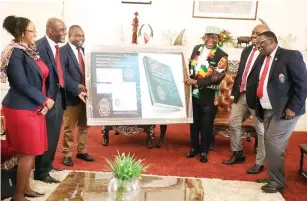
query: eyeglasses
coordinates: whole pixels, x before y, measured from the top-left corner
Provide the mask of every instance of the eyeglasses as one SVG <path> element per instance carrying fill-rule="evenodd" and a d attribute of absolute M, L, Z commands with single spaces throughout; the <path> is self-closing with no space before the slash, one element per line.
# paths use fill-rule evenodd
<path fill-rule="evenodd" d="M 35 30 L 25 30 L 28 32 L 32 33 L 37 34 L 37 31 Z"/>
<path fill-rule="evenodd" d="M 272 38 L 267 38 L 265 39 L 264 39 L 258 42 L 256 42 L 256 46 L 262 46 L 264 42 L 264 41 L 269 40 Z"/>

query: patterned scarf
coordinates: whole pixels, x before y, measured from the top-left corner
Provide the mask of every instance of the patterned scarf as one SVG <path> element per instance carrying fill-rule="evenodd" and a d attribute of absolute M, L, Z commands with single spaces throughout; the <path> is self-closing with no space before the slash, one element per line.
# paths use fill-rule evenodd
<path fill-rule="evenodd" d="M 7 77 L 7 68 L 14 48 L 17 48 L 23 50 L 25 53 L 31 57 L 36 60 L 39 59 L 39 55 L 37 51 L 36 50 L 36 46 L 34 45 L 27 47 L 23 44 L 21 43 L 17 43 L 13 40 L 12 42 L 5 47 L 1 54 L 0 71 L 0 78 L 2 83 L 6 83 Z"/>
<path fill-rule="evenodd" d="M 190 69 L 190 74 L 194 76 L 197 79 L 201 79 L 205 77 L 211 76 L 214 70 L 213 66 L 212 68 L 211 65 L 213 65 L 217 63 L 210 60 L 214 57 L 218 47 L 217 46 L 211 49 L 208 54 L 205 61 L 200 61 L 200 59 L 202 55 L 205 48 L 205 45 L 201 45 L 198 51 L 199 51 L 199 54 L 196 54 L 192 60 L 191 62 Z M 199 98 L 199 90 L 197 85 L 196 85 L 192 87 L 192 96 L 196 98 Z"/>

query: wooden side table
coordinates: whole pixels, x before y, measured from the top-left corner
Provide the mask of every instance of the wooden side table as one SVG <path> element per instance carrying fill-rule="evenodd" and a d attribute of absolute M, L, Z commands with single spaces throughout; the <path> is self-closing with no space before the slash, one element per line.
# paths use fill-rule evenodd
<path fill-rule="evenodd" d="M 303 144 L 299 145 L 300 147 L 301 156 L 300 157 L 300 165 L 299 174 L 301 174 L 306 180 L 307 178 L 307 170 L 305 170 L 303 169 L 304 161 L 304 157 L 305 153 L 307 156 L 307 144 Z"/>

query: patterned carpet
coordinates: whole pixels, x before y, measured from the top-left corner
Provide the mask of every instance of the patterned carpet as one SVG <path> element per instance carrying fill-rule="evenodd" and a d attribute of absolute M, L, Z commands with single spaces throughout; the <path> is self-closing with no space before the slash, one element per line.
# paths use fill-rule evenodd
<path fill-rule="evenodd" d="M 190 148 L 189 124 L 181 124 L 177 125 L 172 125 L 168 126 L 167 132 L 163 146 L 159 150 L 158 148 L 148 149 L 146 146 L 147 135 L 143 133 L 136 134 L 132 136 L 116 135 L 110 133 L 110 145 L 105 148 L 102 144 L 101 127 L 90 127 L 88 141 L 88 153 L 95 158 L 95 162 L 89 163 L 75 158 L 76 150 L 76 143 L 75 143 L 73 157 L 74 167 L 68 168 L 62 164 L 63 157 L 62 154 L 62 137 L 61 135 L 54 166 L 60 168 L 64 169 L 102 172 L 106 170 L 106 163 L 105 158 L 112 159 L 118 151 L 135 153 L 136 158 L 144 158 L 146 164 L 152 164 L 146 173 L 147 174 L 170 176 L 197 177 L 204 178 L 216 178 L 226 180 L 231 180 L 248 181 L 253 182 L 261 178 L 267 178 L 267 169 L 266 164 L 264 171 L 257 175 L 249 175 L 245 173 L 247 169 L 253 165 L 255 161 L 255 154 L 253 150 L 254 141 L 250 142 L 243 140 L 244 151 L 247 159 L 244 163 L 231 166 L 223 165 L 223 160 L 227 159 L 231 156 L 230 143 L 230 139 L 218 136 L 216 139 L 213 151 L 209 152 L 209 162 L 205 164 L 199 162 L 199 157 L 187 159 L 186 155 Z M 307 182 L 298 174 L 300 155 L 299 144 L 307 144 L 306 132 L 295 132 L 291 138 L 285 154 L 285 169 L 287 180 L 287 189 L 281 193 L 286 201 L 307 201 Z M 155 130 L 156 136 L 155 143 L 158 143 L 159 133 L 159 129 Z M 305 162 L 305 169 L 307 169 L 307 162 Z M 75 142 L 77 139 L 75 134 Z M 307 157 L 304 159 L 307 161 Z"/>
<path fill-rule="evenodd" d="M 261 173 L 257 175 L 248 175 L 244 172 L 255 162 L 255 155 L 253 151 L 253 146 L 254 142 L 249 142 L 243 140 L 245 153 L 248 160 L 244 163 L 231 166 L 222 165 L 222 161 L 229 158 L 231 154 L 229 143 L 229 138 L 221 137 L 216 138 L 214 149 L 209 155 L 209 162 L 205 164 L 200 163 L 198 157 L 188 159 L 185 157 L 190 148 L 189 141 L 189 130 L 188 125 L 171 125 L 168 129 L 164 144 L 160 149 L 155 148 L 150 150 L 146 146 L 146 140 L 147 138 L 145 134 L 137 134 L 133 136 L 127 136 L 110 134 L 110 142 L 109 146 L 105 147 L 101 144 L 102 138 L 100 132 L 100 127 L 92 127 L 89 129 L 88 146 L 88 153 L 95 158 L 95 162 L 89 163 L 75 158 L 76 146 L 74 148 L 73 161 L 75 166 L 68 168 L 62 164 L 63 157 L 61 152 L 62 148 L 62 136 L 61 136 L 54 165 L 58 168 L 83 171 L 102 172 L 106 171 L 106 163 L 105 158 L 112 159 L 117 152 L 128 152 L 135 153 L 136 158 L 145 158 L 145 163 L 151 165 L 146 174 L 169 176 L 193 177 L 202 178 L 205 183 L 206 195 L 206 201 L 209 200 L 225 201 L 229 200 L 234 201 L 273 201 L 277 200 L 296 201 L 303 201 L 307 200 L 307 183 L 298 173 L 300 154 L 298 144 L 307 144 L 306 133 L 295 132 L 291 138 L 286 153 L 285 168 L 287 179 L 287 189 L 280 194 L 263 194 L 260 189 L 261 184 L 255 183 L 256 179 L 267 177 L 267 168 Z M 40 182 L 31 182 L 35 190 L 46 193 L 47 197 L 56 187 L 56 185 L 44 184 Z M 54 176 L 59 179 L 63 179 L 68 172 L 61 172 Z M 159 130 L 157 128 L 156 135 L 156 143 L 159 136 Z M 46 200 L 44 198 L 31 200 Z M 307 161 L 304 167 L 307 170 Z M 75 135 L 75 141 L 77 140 Z"/>

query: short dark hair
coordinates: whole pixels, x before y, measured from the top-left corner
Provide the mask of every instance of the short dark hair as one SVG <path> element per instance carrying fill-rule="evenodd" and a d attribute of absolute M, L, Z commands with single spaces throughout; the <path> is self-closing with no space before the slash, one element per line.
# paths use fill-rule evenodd
<path fill-rule="evenodd" d="M 22 34 L 26 32 L 27 26 L 29 25 L 30 21 L 28 18 L 12 16 L 9 16 L 5 18 L 3 22 L 3 28 L 7 30 L 15 39 L 17 39 L 22 36 Z"/>
<path fill-rule="evenodd" d="M 70 25 L 69 32 L 68 32 L 70 36 L 71 34 L 71 32 L 76 28 L 82 29 L 81 26 L 77 25 L 72 25 L 71 27 Z"/>
<path fill-rule="evenodd" d="M 272 38 L 273 39 L 275 43 L 279 43 L 278 42 L 277 38 L 274 32 L 270 31 L 266 31 L 261 33 L 257 36 L 261 36 L 262 35 L 268 38 Z"/>

